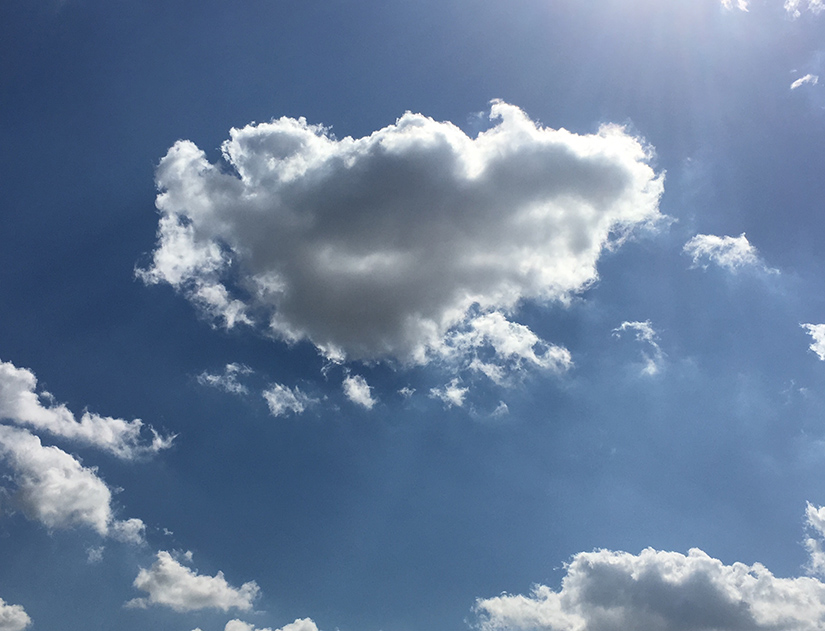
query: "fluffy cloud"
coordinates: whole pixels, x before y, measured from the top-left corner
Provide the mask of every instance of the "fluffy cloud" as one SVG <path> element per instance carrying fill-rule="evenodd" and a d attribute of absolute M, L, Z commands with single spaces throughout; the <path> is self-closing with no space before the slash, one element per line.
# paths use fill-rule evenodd
<path fill-rule="evenodd" d="M 275 383 L 262 393 L 273 416 L 282 416 L 291 413 L 300 414 L 305 410 L 307 406 L 317 402 L 317 400 L 310 397 L 306 394 L 296 387 L 291 389 L 287 386 Z"/>
<path fill-rule="evenodd" d="M 372 409 L 377 401 L 372 397 L 371 388 L 363 377 L 358 375 L 352 376 L 349 375 L 344 378 L 342 386 L 346 396 L 350 401 L 367 409 Z"/>
<path fill-rule="evenodd" d="M 430 396 L 440 400 L 449 407 L 463 407 L 464 399 L 469 389 L 460 387 L 458 378 L 456 378 L 442 388 L 432 388 L 430 391 Z"/>
<path fill-rule="evenodd" d="M 33 372 L 24 368 L 18 368 L 11 363 L 0 361 L 0 418 L 48 432 L 57 436 L 84 443 L 102 449 L 122 458 L 132 458 L 142 453 L 155 452 L 170 446 L 173 437 L 162 437 L 150 427 L 152 439 L 147 441 L 141 436 L 143 424 L 139 419 L 130 421 L 84 412 L 79 422 L 65 405 L 52 403 L 49 393 L 36 394 L 37 380 Z"/>
<path fill-rule="evenodd" d="M 786 0 L 784 4 L 784 8 L 792 17 L 797 18 L 801 16 L 801 11 L 806 8 L 815 14 L 818 14 L 824 10 L 825 10 L 825 5 L 822 0 L 807 0 L 806 4 L 803 0 Z"/>
<path fill-rule="evenodd" d="M 232 394 L 247 394 L 249 389 L 238 380 L 239 375 L 247 375 L 253 372 L 251 368 L 242 364 L 232 363 L 226 365 L 222 374 L 213 374 L 206 372 L 201 373 L 197 378 L 198 382 L 202 385 L 216 388 Z"/>
<path fill-rule="evenodd" d="M 476 606 L 482 631 L 708 631 L 817 631 L 825 627 L 825 584 L 811 577 L 777 578 L 762 565 L 726 564 L 695 548 L 687 554 L 646 549 L 638 555 L 604 550 L 576 554 L 567 567 L 560 591 L 539 584 L 530 595 L 504 595 L 478 601 Z"/>
<path fill-rule="evenodd" d="M 620 127 L 607 125 L 589 136 L 539 126 L 516 106 L 495 101 L 490 112 L 495 126 L 472 139 L 454 125 L 411 113 L 366 137 L 335 139 L 325 127 L 286 117 L 233 130 L 222 148 L 225 164 L 212 164 L 191 141 L 177 141 L 156 168 L 160 216 L 157 246 L 148 267 L 136 272 L 147 283 L 168 283 L 228 327 L 240 322 L 257 322 L 275 336 L 288 341 L 308 339 L 328 357 L 339 359 L 395 359 L 422 363 L 430 360 L 449 329 L 464 324 L 469 311 L 509 313 L 523 300 L 565 300 L 597 279 L 596 265 L 602 252 L 628 235 L 634 227 L 655 223 L 664 180 L 649 166 L 650 149 Z"/>
<path fill-rule="evenodd" d="M 14 481 L 17 487 L 13 496 L 15 503 L 29 519 L 39 521 L 49 528 L 66 528 L 80 525 L 89 526 L 102 535 L 108 535 L 119 540 L 135 543 L 142 542 L 144 526 L 140 520 L 132 519 L 120 522 L 113 519 L 111 504 L 111 491 L 97 475 L 95 469 L 83 467 L 74 457 L 54 446 L 43 446 L 39 438 L 25 430 L 0 425 L 0 458 L 8 462 L 14 472 Z"/>
<path fill-rule="evenodd" d="M 805 84 L 817 85 L 818 81 L 818 75 L 807 74 L 806 75 L 796 80 L 792 83 L 790 87 L 792 90 L 796 89 Z"/>
<path fill-rule="evenodd" d="M 318 631 L 316 624 L 309 618 L 297 619 L 293 622 L 275 631 Z M 224 631 L 273 631 L 270 628 L 264 629 L 257 628 L 252 625 L 237 619 L 228 622 L 225 627 Z"/>
<path fill-rule="evenodd" d="M 148 593 L 148 597 L 132 599 L 126 606 L 144 608 L 150 605 L 162 605 L 167 606 L 178 612 L 184 612 L 211 608 L 226 611 L 233 609 L 248 611 L 259 592 L 259 586 L 253 581 L 245 583 L 238 589 L 229 585 L 220 571 L 213 577 L 200 575 L 176 561 L 168 551 L 158 551 L 156 560 L 149 569 L 141 568 L 133 585 L 138 589 Z"/>
<path fill-rule="evenodd" d="M 613 336 L 620 337 L 623 332 L 630 331 L 634 331 L 636 340 L 647 345 L 651 349 L 651 353 L 643 352 L 644 364 L 642 371 L 643 374 L 652 376 L 658 374 L 662 367 L 664 360 L 664 354 L 658 343 L 658 336 L 651 323 L 648 319 L 647 321 L 625 321 L 620 326 L 613 330 Z"/>
<path fill-rule="evenodd" d="M 804 329 L 806 329 L 813 340 L 809 347 L 809 349 L 816 353 L 820 360 L 825 361 L 825 324 L 813 324 L 807 323 L 799 325 Z"/>
<path fill-rule="evenodd" d="M 0 597 L 0 631 L 21 631 L 27 628 L 31 623 L 31 619 L 25 611 L 23 607 L 19 605 L 12 605 L 6 604 Z"/>
<path fill-rule="evenodd" d="M 776 273 L 777 271 L 766 266 L 761 259 L 756 249 L 749 242 L 744 233 L 737 237 L 698 234 L 692 238 L 685 244 L 683 251 L 693 257 L 693 265 L 706 268 L 710 262 L 734 272 L 747 267 L 755 267 L 771 273 Z"/>

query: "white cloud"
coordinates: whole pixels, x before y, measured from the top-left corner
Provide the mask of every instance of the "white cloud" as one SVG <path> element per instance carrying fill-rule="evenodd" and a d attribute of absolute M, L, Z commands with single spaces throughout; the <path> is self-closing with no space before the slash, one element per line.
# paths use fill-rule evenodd
<path fill-rule="evenodd" d="M 162 437 L 150 427 L 152 439 L 147 441 L 140 435 L 144 424 L 138 419 L 130 421 L 84 412 L 79 422 L 64 404 L 54 404 L 49 393 L 36 394 L 37 380 L 33 372 L 24 368 L 18 368 L 11 363 L 0 361 L 0 418 L 48 432 L 61 437 L 91 445 L 123 458 L 132 458 L 144 453 L 154 452 L 170 447 L 173 437 Z"/>
<path fill-rule="evenodd" d="M 810 344 L 809 349 L 816 353 L 820 360 L 825 361 L 825 324 L 813 324 L 808 323 L 799 325 L 808 331 L 809 335 L 813 338 L 813 342 Z"/>
<path fill-rule="evenodd" d="M 6 604 L 2 598 L 0 598 L 0 631 L 21 631 L 27 628 L 31 623 L 31 619 L 25 611 L 23 607 L 19 605 L 12 605 Z"/>
<path fill-rule="evenodd" d="M 796 89 L 805 84 L 817 85 L 819 79 L 817 75 L 808 74 L 796 80 L 792 83 L 790 87 L 792 90 Z"/>
<path fill-rule="evenodd" d="M 528 367 L 546 370 L 559 373 L 568 370 L 573 364 L 569 351 L 565 348 L 545 342 L 526 326 L 509 321 L 502 313 L 494 311 L 470 318 L 464 326 L 454 329 L 446 336 L 438 351 L 443 358 L 468 361 L 467 367 L 483 373 L 496 383 L 503 384 L 508 376 L 519 372 Z"/>
<path fill-rule="evenodd" d="M 297 619 L 293 622 L 286 625 L 275 631 L 318 631 L 316 624 L 309 618 Z M 225 627 L 224 631 L 272 631 L 271 628 L 262 629 L 250 624 L 237 619 L 228 622 Z"/>
<path fill-rule="evenodd" d="M 691 549 L 688 554 L 647 549 L 638 555 L 602 550 L 576 554 L 566 568 L 566 573 L 559 592 L 543 585 L 537 585 L 529 595 L 505 595 L 477 601 L 481 631 L 705 631 L 819 631 L 825 627 L 825 584 L 811 577 L 778 578 L 758 563 L 751 566 L 741 563 L 726 565 L 698 549 Z"/>
<path fill-rule="evenodd" d="M 230 363 L 226 365 L 222 374 L 212 374 L 205 371 L 197 376 L 197 381 L 202 385 L 216 388 L 232 394 L 247 394 L 249 389 L 238 380 L 238 376 L 247 375 L 253 372 L 251 368 L 242 364 L 234 363 Z"/>
<path fill-rule="evenodd" d="M 806 527 L 808 534 L 804 542 L 809 552 L 810 558 L 808 568 L 811 573 L 825 575 L 825 550 L 823 544 L 825 541 L 825 507 L 817 507 L 807 502 L 806 511 Z"/>
<path fill-rule="evenodd" d="M 371 388 L 363 377 L 359 375 L 351 376 L 347 375 L 343 381 L 343 389 L 345 394 L 350 401 L 367 409 L 371 409 L 376 404 L 376 400 L 372 397 Z"/>
<path fill-rule="evenodd" d="M 739 237 L 722 236 L 698 234 L 692 238 L 685 244 L 683 251 L 693 257 L 693 265 L 705 268 L 712 262 L 722 267 L 734 272 L 747 267 L 755 267 L 770 273 L 777 273 L 777 270 L 767 267 L 761 259 L 756 249 L 749 242 L 743 232 Z"/>
<path fill-rule="evenodd" d="M 450 328 L 463 324 L 469 310 L 509 312 L 523 300 L 564 300 L 596 281 L 599 255 L 641 225 L 651 225 L 661 217 L 657 208 L 664 182 L 649 165 L 650 149 L 619 126 L 603 126 L 597 134 L 583 135 L 539 126 L 515 106 L 495 101 L 490 111 L 496 125 L 472 139 L 454 125 L 411 113 L 366 137 L 334 139 L 326 128 L 288 117 L 232 130 L 222 149 L 226 165 L 209 164 L 204 153 L 188 140 L 175 143 L 157 168 L 159 223 L 157 244 L 150 266 L 136 273 L 147 283 L 168 283 L 228 325 L 254 321 L 287 342 L 308 339 L 328 357 L 427 362 Z M 205 301 L 204 294 L 222 296 Z"/>
<path fill-rule="evenodd" d="M 254 581 L 244 583 L 239 589 L 229 585 L 220 571 L 213 577 L 200 575 L 181 564 L 167 551 L 158 551 L 156 560 L 149 569 L 141 568 L 133 585 L 138 589 L 148 593 L 148 597 L 134 599 L 125 604 L 129 607 L 145 608 L 150 605 L 162 605 L 167 606 L 178 612 L 184 612 L 211 608 L 226 611 L 233 609 L 249 611 L 260 590 Z M 184 557 L 191 561 L 191 553 Z"/>
<path fill-rule="evenodd" d="M 102 535 L 108 535 L 116 539 L 133 543 L 142 542 L 143 524 L 138 518 L 119 522 L 113 519 L 111 507 L 111 491 L 97 475 L 95 469 L 83 467 L 74 457 L 54 446 L 43 446 L 39 438 L 25 430 L 0 424 L 0 457 L 8 462 L 15 474 L 14 481 L 17 487 L 13 497 L 16 504 L 29 519 L 39 521 L 49 528 L 65 528 L 81 525 L 89 526 Z"/>
<path fill-rule="evenodd" d="M 463 407 L 464 400 L 469 388 L 463 388 L 459 386 L 459 380 L 456 378 L 442 388 L 432 388 L 430 391 L 430 396 L 440 400 L 449 407 Z"/>
<path fill-rule="evenodd" d="M 736 0 L 734 5 L 734 0 L 721 0 L 721 4 L 725 9 L 732 10 L 734 7 L 742 11 L 747 12 L 749 4 L 748 0 Z"/>
<path fill-rule="evenodd" d="M 275 383 L 262 393 L 273 416 L 282 416 L 289 413 L 300 414 L 311 404 L 317 403 L 317 400 L 310 397 L 306 394 L 296 387 L 292 388 L 279 384 Z"/>
<path fill-rule="evenodd" d="M 821 0 L 807 0 L 807 7 L 803 0 L 786 0 L 784 4 L 785 10 L 794 18 L 800 17 L 801 11 L 806 8 L 814 14 L 818 14 L 825 9 L 825 3 Z"/>
<path fill-rule="evenodd" d="M 625 321 L 620 326 L 613 330 L 613 334 L 617 337 L 621 337 L 621 333 L 629 330 L 634 331 L 636 340 L 649 346 L 652 353 L 643 352 L 644 364 L 641 373 L 652 376 L 658 374 L 663 366 L 664 360 L 664 354 L 658 343 L 658 335 L 652 326 L 650 320 L 645 321 Z"/>

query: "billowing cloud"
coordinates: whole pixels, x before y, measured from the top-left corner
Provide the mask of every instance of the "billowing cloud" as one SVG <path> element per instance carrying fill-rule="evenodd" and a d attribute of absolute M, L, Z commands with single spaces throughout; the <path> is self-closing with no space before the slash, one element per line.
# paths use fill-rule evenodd
<path fill-rule="evenodd" d="M 286 625 L 275 631 L 318 631 L 316 624 L 309 618 L 297 619 L 293 622 Z M 237 619 L 228 622 L 225 627 L 224 631 L 272 631 L 271 628 L 262 629 L 250 624 Z"/>
<path fill-rule="evenodd" d="M 296 414 L 301 414 L 310 405 L 318 401 L 312 398 L 296 387 L 292 388 L 280 384 L 274 383 L 262 393 L 268 405 L 270 411 L 273 416 L 282 416 L 291 413 Z"/>
<path fill-rule="evenodd" d="M 792 83 L 790 87 L 792 90 L 796 89 L 805 84 L 817 85 L 819 79 L 817 75 L 807 74 L 802 77 L 796 80 Z"/>
<path fill-rule="evenodd" d="M 749 3 L 748 0 L 729 0 L 721 0 L 721 4 L 725 9 L 732 10 L 734 7 L 742 11 L 748 12 Z"/>
<path fill-rule="evenodd" d="M 777 273 L 777 270 L 767 267 L 760 257 L 755 247 L 750 244 L 743 232 L 739 237 L 722 236 L 698 234 L 692 238 L 685 244 L 683 251 L 692 257 L 694 266 L 707 267 L 709 263 L 713 263 L 731 271 L 735 272 L 743 268 L 754 267 L 770 273 Z"/>
<path fill-rule="evenodd" d="M 796 18 L 800 17 L 802 11 L 806 9 L 817 15 L 825 9 L 825 3 L 821 0 L 785 0 L 784 7 L 787 12 L 793 17 Z"/>
<path fill-rule="evenodd" d="M 510 313 L 523 300 L 565 300 L 596 281 L 599 256 L 638 226 L 656 223 L 663 180 L 649 165 L 650 149 L 620 126 L 605 125 L 595 134 L 584 135 L 541 127 L 515 106 L 498 101 L 490 108 L 493 127 L 472 139 L 453 124 L 410 113 L 366 137 L 335 139 L 326 128 L 288 117 L 233 130 L 222 146 L 224 164 L 212 164 L 191 141 L 177 141 L 156 168 L 160 216 L 157 247 L 147 268 L 136 271 L 146 283 L 168 283 L 227 326 L 252 322 L 287 342 L 308 339 L 327 357 L 338 359 L 387 359 L 424 363 L 433 358 L 450 329 L 465 324 L 469 313 Z"/>
<path fill-rule="evenodd" d="M 825 576 L 825 547 L 823 544 L 825 541 L 825 507 L 818 507 L 808 503 L 806 509 L 806 525 L 807 535 L 804 541 L 805 545 L 809 552 L 810 558 L 808 569 L 813 573 Z"/>
<path fill-rule="evenodd" d="M 726 565 L 698 549 L 691 549 L 688 554 L 647 549 L 638 555 L 602 550 L 576 554 L 566 568 L 566 573 L 559 592 L 543 585 L 537 585 L 529 595 L 504 595 L 478 601 L 476 606 L 482 631 L 811 631 L 825 629 L 825 584 L 812 577 L 778 578 L 760 564 L 748 565 L 741 563 Z"/>
<path fill-rule="evenodd" d="M 810 350 L 817 354 L 820 360 L 825 361 L 825 324 L 813 324 L 807 323 L 799 325 L 804 329 L 806 329 L 813 340 L 809 347 Z"/>
<path fill-rule="evenodd" d="M 663 365 L 664 359 L 664 354 L 658 343 L 658 335 L 652 326 L 651 321 L 625 321 L 620 326 L 613 330 L 613 336 L 620 337 L 623 332 L 632 331 L 635 333 L 635 339 L 644 344 L 650 349 L 650 352 L 642 352 L 644 360 L 644 365 L 642 369 L 643 374 L 652 376 L 658 374 Z"/>
<path fill-rule="evenodd" d="M 0 459 L 5 460 L 14 472 L 15 491 L 13 496 L 14 502 L 29 519 L 39 521 L 49 528 L 65 528 L 82 525 L 90 527 L 102 535 L 108 535 L 116 539 L 134 543 L 141 543 L 144 527 L 139 519 L 120 521 L 113 520 L 111 505 L 111 491 L 97 475 L 95 469 L 85 467 L 71 455 L 53 446 L 43 446 L 39 438 L 25 430 L 0 424 Z"/>
<path fill-rule="evenodd" d="M 0 597 L 0 631 L 21 631 L 29 627 L 31 623 L 31 619 L 25 611 L 23 607 L 19 605 L 9 605 Z"/>
<path fill-rule="evenodd" d="M 367 409 L 372 409 L 377 401 L 372 397 L 371 388 L 363 377 L 359 375 L 348 375 L 344 378 L 342 386 L 345 395 L 350 401 Z"/>
<path fill-rule="evenodd" d="M 248 388 L 239 381 L 238 377 L 253 373 L 252 369 L 242 364 L 234 363 L 230 363 L 225 366 L 223 373 L 215 374 L 209 373 L 205 371 L 197 376 L 197 381 L 202 385 L 213 387 L 234 394 L 248 394 Z"/>
<path fill-rule="evenodd" d="M 123 458 L 131 458 L 144 453 L 156 452 L 171 445 L 172 437 L 162 437 L 150 427 L 151 439 L 146 440 L 141 435 L 144 425 L 140 419 L 130 421 L 84 412 L 79 421 L 65 405 L 53 403 L 49 393 L 36 394 L 37 380 L 33 372 L 24 368 L 18 368 L 11 363 L 0 361 L 0 419 L 46 431 L 54 435 L 87 444 L 106 451 Z"/>
<path fill-rule="evenodd" d="M 138 589 L 148 593 L 148 597 L 134 599 L 126 603 L 128 607 L 146 608 L 150 605 L 160 605 L 167 606 L 178 612 L 184 612 L 205 609 L 218 609 L 225 612 L 231 609 L 249 611 L 259 592 L 259 586 L 253 581 L 245 583 L 238 589 L 229 585 L 220 571 L 213 577 L 201 575 L 180 563 L 168 551 L 158 551 L 156 560 L 149 569 L 141 568 L 133 585 Z M 186 557 L 191 560 L 191 553 Z"/>
<path fill-rule="evenodd" d="M 440 400 L 449 407 L 463 407 L 464 399 L 468 391 L 468 388 L 461 387 L 457 378 L 441 388 L 432 388 L 430 391 L 430 396 Z"/>

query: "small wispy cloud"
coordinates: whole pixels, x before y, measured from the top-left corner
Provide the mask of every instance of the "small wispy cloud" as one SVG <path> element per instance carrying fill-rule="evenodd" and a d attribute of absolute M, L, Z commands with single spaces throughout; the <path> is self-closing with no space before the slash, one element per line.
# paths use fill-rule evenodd
<path fill-rule="evenodd" d="M 732 272 L 736 272 L 745 268 L 757 268 L 769 273 L 778 273 L 778 270 L 768 267 L 761 258 L 757 250 L 747 239 L 744 232 L 738 237 L 697 234 L 684 245 L 683 251 L 692 257 L 694 267 L 701 267 L 706 269 L 711 262 Z"/>
<path fill-rule="evenodd" d="M 237 377 L 250 374 L 253 372 L 251 368 L 242 364 L 235 363 L 231 363 L 226 365 L 222 374 L 212 374 L 205 371 L 197 376 L 197 381 L 202 385 L 216 388 L 232 394 L 247 394 L 248 390 L 246 386 L 241 383 Z"/>
<path fill-rule="evenodd" d="M 618 338 L 623 333 L 629 331 L 635 332 L 635 340 L 649 346 L 650 352 L 641 352 L 644 359 L 644 365 L 642 369 L 642 374 L 652 376 L 659 373 L 663 365 L 665 356 L 658 343 L 658 335 L 652 326 L 650 319 L 645 321 L 626 321 L 612 331 L 613 335 Z"/>
<path fill-rule="evenodd" d="M 728 10 L 732 10 L 735 8 L 745 12 L 749 12 L 749 4 L 748 0 L 736 0 L 734 3 L 734 0 L 721 0 L 721 3 L 724 8 Z"/>
<path fill-rule="evenodd" d="M 372 409 L 377 401 L 372 397 L 371 388 L 363 377 L 358 375 L 344 377 L 343 385 L 343 389 L 346 396 L 350 401 L 358 405 L 367 409 Z"/>
<path fill-rule="evenodd" d="M 784 4 L 784 8 L 794 19 L 800 17 L 803 10 L 807 9 L 816 15 L 825 10 L 825 3 L 821 0 L 807 0 L 807 2 L 803 2 L 803 0 L 786 0 Z"/>
<path fill-rule="evenodd" d="M 819 77 L 815 75 L 809 73 L 798 79 L 793 82 L 790 87 L 791 90 L 794 90 L 806 84 L 816 85 L 818 83 Z"/>

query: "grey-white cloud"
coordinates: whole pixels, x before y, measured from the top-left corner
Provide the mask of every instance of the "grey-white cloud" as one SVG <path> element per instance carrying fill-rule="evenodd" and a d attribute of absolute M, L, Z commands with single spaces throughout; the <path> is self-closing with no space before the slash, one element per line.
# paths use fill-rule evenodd
<path fill-rule="evenodd" d="M 815 85 L 818 83 L 819 77 L 816 75 L 811 74 L 807 74 L 792 82 L 789 89 L 794 90 L 806 84 Z"/>
<path fill-rule="evenodd" d="M 179 612 L 184 612 L 207 609 L 217 609 L 225 612 L 234 609 L 249 611 L 259 593 L 259 586 L 253 581 L 247 582 L 238 588 L 231 586 L 220 571 L 215 576 L 201 575 L 178 561 L 168 551 L 159 551 L 156 556 L 156 560 L 149 569 L 141 568 L 134 582 L 136 588 L 147 593 L 148 596 L 131 600 L 125 605 L 135 608 L 145 608 L 151 605 L 165 606 Z M 187 553 L 186 559 L 191 562 L 191 553 Z"/>
<path fill-rule="evenodd" d="M 819 324 L 805 323 L 799 325 L 806 330 L 813 340 L 808 349 L 812 351 L 820 358 L 818 359 L 825 361 L 825 324 Z"/>
<path fill-rule="evenodd" d="M 372 393 L 372 388 L 367 382 L 365 378 L 359 375 L 347 375 L 343 381 L 342 386 L 345 396 L 353 403 L 367 409 L 372 409 L 377 402 Z"/>
<path fill-rule="evenodd" d="M 683 251 L 692 257 L 694 266 L 700 266 L 706 269 L 711 262 L 732 272 L 747 268 L 755 268 L 770 273 L 779 273 L 776 269 L 770 268 L 764 263 L 755 247 L 747 239 L 744 232 L 739 237 L 721 236 L 701 234 L 697 234 L 685 244 Z"/>
<path fill-rule="evenodd" d="M 31 619 L 22 606 L 18 605 L 12 605 L 8 604 L 0 597 L 0 631 L 22 631 L 31 625 Z"/>
<path fill-rule="evenodd" d="M 566 566 L 566 573 L 559 591 L 543 585 L 537 585 L 529 595 L 503 595 L 478 601 L 476 607 L 481 631 L 818 631 L 825 627 L 825 584 L 812 577 L 778 578 L 762 565 L 737 563 L 727 565 L 698 549 L 691 549 L 688 554 L 647 549 L 637 555 L 606 550 L 578 553 Z"/>
<path fill-rule="evenodd" d="M 37 380 L 33 372 L 25 368 L 19 368 L 9 362 L 0 361 L 0 420 L 6 420 L 101 449 L 122 458 L 130 459 L 142 454 L 153 453 L 171 446 L 173 437 L 159 435 L 152 427 L 147 428 L 150 436 L 144 436 L 145 425 L 138 418 L 131 421 L 84 412 L 79 421 L 65 405 L 53 403 L 50 393 L 37 394 Z"/>
<path fill-rule="evenodd" d="M 224 164 L 212 164 L 191 141 L 178 141 L 161 161 L 156 172 L 160 216 L 157 245 L 149 266 L 136 272 L 147 283 L 168 283 L 227 327 L 250 322 L 287 341 L 310 340 L 326 357 L 338 359 L 388 359 L 424 363 L 437 356 L 448 331 L 466 324 L 469 312 L 510 314 L 523 300 L 565 300 L 596 281 L 599 255 L 639 226 L 656 223 L 663 180 L 649 165 L 650 149 L 619 126 L 605 125 L 595 134 L 584 135 L 541 127 L 515 106 L 495 101 L 490 112 L 495 126 L 472 139 L 452 124 L 406 112 L 397 122 L 362 138 L 335 139 L 326 128 L 287 117 L 234 130 L 222 147 Z"/>
<path fill-rule="evenodd" d="M 730 10 L 736 8 L 747 13 L 749 5 L 748 0 L 721 0 L 721 4 L 725 9 Z"/>
<path fill-rule="evenodd" d="M 291 414 L 302 414 L 308 406 L 318 403 L 317 399 L 311 397 L 296 387 L 291 388 L 281 384 L 273 383 L 261 393 L 266 401 L 271 414 L 276 417 Z"/>
<path fill-rule="evenodd" d="M 202 385 L 216 388 L 232 394 L 248 394 L 248 388 L 239 380 L 239 376 L 249 375 L 253 372 L 251 368 L 242 364 L 236 363 L 229 363 L 225 367 L 222 373 L 210 373 L 205 371 L 197 376 L 197 381 Z"/>
<path fill-rule="evenodd" d="M 0 459 L 8 464 L 14 473 L 13 480 L 16 486 L 12 494 L 13 502 L 29 519 L 38 521 L 50 528 L 90 527 L 102 535 L 132 543 L 142 543 L 144 526 L 140 519 L 118 521 L 114 517 L 111 505 L 112 494 L 105 482 L 99 478 L 95 469 L 85 467 L 71 455 L 54 446 L 44 446 L 39 438 L 26 430 L 0 424 Z"/>
<path fill-rule="evenodd" d="M 649 320 L 644 321 L 625 321 L 618 327 L 613 330 L 613 335 L 620 338 L 622 333 L 630 331 L 634 333 L 636 341 L 646 345 L 650 352 L 642 352 L 644 362 L 641 372 L 643 374 L 652 376 L 658 374 L 663 367 L 665 355 L 658 343 L 658 335 Z"/>
<path fill-rule="evenodd" d="M 825 10 L 825 3 L 821 0 L 785 0 L 784 7 L 787 12 L 794 18 L 800 17 L 803 11 L 807 10 L 816 15 Z"/>
<path fill-rule="evenodd" d="M 308 618 L 297 619 L 293 622 L 285 625 L 275 631 L 318 631 L 318 628 L 312 619 Z M 224 631 L 273 631 L 271 628 L 262 629 L 238 619 L 235 619 L 228 622 L 225 627 Z"/>

